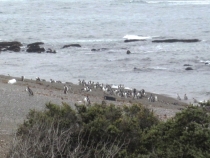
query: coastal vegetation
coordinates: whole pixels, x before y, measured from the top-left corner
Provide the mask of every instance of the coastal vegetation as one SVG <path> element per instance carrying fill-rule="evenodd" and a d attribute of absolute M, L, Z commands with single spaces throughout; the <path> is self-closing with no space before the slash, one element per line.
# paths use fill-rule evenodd
<path fill-rule="evenodd" d="M 32 110 L 28 113 L 27 118 L 23 124 L 19 125 L 16 135 L 7 157 L 10 158 L 31 157 L 48 158 L 76 157 L 94 158 L 98 157 L 135 158 L 153 158 L 162 157 L 160 158 L 183 157 L 210 157 L 210 116 L 207 108 L 203 106 L 209 106 L 209 102 L 202 104 L 203 107 L 198 107 L 190 106 L 179 113 L 174 117 L 165 122 L 159 121 L 153 112 L 147 108 L 139 104 L 135 104 L 131 106 L 126 106 L 120 107 L 112 104 L 107 106 L 105 102 L 101 104 L 95 104 L 88 107 L 84 105 L 77 105 L 73 108 L 65 103 L 58 105 L 51 103 L 46 104 L 46 109 L 43 111 Z"/>

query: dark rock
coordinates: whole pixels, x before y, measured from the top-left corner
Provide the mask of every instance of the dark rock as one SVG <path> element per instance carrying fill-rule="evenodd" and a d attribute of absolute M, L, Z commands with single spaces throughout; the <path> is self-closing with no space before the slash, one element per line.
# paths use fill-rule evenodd
<path fill-rule="evenodd" d="M 34 43 L 28 44 L 27 47 L 27 51 L 26 49 L 27 52 L 32 53 L 33 52 L 34 53 L 38 53 L 45 52 L 45 49 L 40 47 L 39 45 L 45 44 L 42 42 L 36 42 Z"/>
<path fill-rule="evenodd" d="M 14 45 L 10 46 L 6 49 L 8 50 L 16 52 L 20 52 L 21 48 L 17 45 Z"/>
<path fill-rule="evenodd" d="M 0 47 L 3 48 L 15 45 L 19 46 L 23 46 L 22 45 L 21 43 L 17 41 L 12 41 L 14 42 L 0 42 Z"/>
<path fill-rule="evenodd" d="M 209 65 L 210 63 L 206 62 L 205 61 L 205 65 Z"/>
<path fill-rule="evenodd" d="M 188 68 L 185 68 L 185 70 L 192 70 L 194 69 L 190 67 L 186 67 Z"/>
<path fill-rule="evenodd" d="M 16 41 L 12 42 L 0 42 L 0 51 L 5 51 L 9 50 L 10 51 L 19 52 L 20 50 L 20 46 L 21 46 L 23 45 L 19 42 Z"/>
<path fill-rule="evenodd" d="M 34 43 L 28 44 L 27 47 L 32 47 L 35 46 L 33 47 L 38 46 L 44 44 L 43 42 L 36 42 Z"/>
<path fill-rule="evenodd" d="M 182 65 L 185 66 L 191 66 L 193 65 L 187 64 Z"/>
<path fill-rule="evenodd" d="M 116 101 L 116 98 L 114 97 L 108 96 L 104 96 L 104 99 L 107 100 Z"/>
<path fill-rule="evenodd" d="M 127 54 L 131 54 L 132 53 L 128 50 L 127 49 Z"/>
<path fill-rule="evenodd" d="M 31 45 L 26 51 L 30 53 L 35 52 L 33 53 L 38 53 L 45 52 L 45 49 L 40 47 L 39 45 Z"/>
<path fill-rule="evenodd" d="M 200 40 L 198 39 L 165 39 L 163 40 L 154 40 L 151 42 L 158 43 L 163 43 L 163 42 L 167 43 L 180 42 L 190 43 L 195 42 L 200 42 Z"/>
<path fill-rule="evenodd" d="M 68 44 L 70 45 L 65 45 L 61 48 L 74 47 L 81 47 L 81 45 L 77 44 Z"/>
<path fill-rule="evenodd" d="M 91 49 L 91 51 L 100 51 L 100 49 Z"/>
<path fill-rule="evenodd" d="M 142 41 L 146 41 L 147 40 L 134 39 L 128 39 L 124 40 L 125 43 L 130 42 Z"/>

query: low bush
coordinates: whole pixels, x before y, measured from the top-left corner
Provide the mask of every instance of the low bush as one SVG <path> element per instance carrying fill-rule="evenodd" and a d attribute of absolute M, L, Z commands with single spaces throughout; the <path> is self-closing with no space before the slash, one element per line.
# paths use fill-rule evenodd
<path fill-rule="evenodd" d="M 178 112 L 173 119 L 169 120 L 165 123 L 160 123 L 156 126 L 154 126 L 147 132 L 145 131 L 142 137 L 143 138 L 142 142 L 144 142 L 143 146 L 146 150 L 147 156 L 151 157 L 172 158 L 172 157 L 183 158 L 187 157 L 188 158 L 198 158 L 204 157 L 202 158 L 210 157 L 210 116 L 206 109 L 197 107 L 191 106 L 179 114 Z"/>
<path fill-rule="evenodd" d="M 41 111 L 31 110 L 23 124 L 19 126 L 13 143 L 7 158 L 21 158 L 25 157 L 36 158 L 76 158 L 80 157 L 85 158 L 113 157 L 120 158 L 176 158 L 174 157 L 185 158 L 210 157 L 210 116 L 208 110 L 204 107 L 195 107 L 191 106 L 179 113 L 177 113 L 175 117 L 164 122 L 160 122 L 150 110 L 140 105 L 137 105 L 118 107 L 114 105 L 103 105 L 96 104 L 89 107 L 82 105 L 75 105 L 75 109 L 64 103 L 60 106 L 51 103 L 47 103 L 45 111 Z"/>
<path fill-rule="evenodd" d="M 47 103 L 45 111 L 41 111 L 31 110 L 23 124 L 19 126 L 13 145 L 9 153 L 8 157 L 16 158 L 25 157 L 37 157 L 41 158 L 54 157 L 54 158 L 69 157 L 129 157 L 137 152 L 138 146 L 140 146 L 142 133 L 145 129 L 149 129 L 154 125 L 158 124 L 158 120 L 152 112 L 140 105 L 124 106 L 120 108 L 114 105 L 110 105 L 108 106 L 96 104 L 89 107 L 82 105 L 75 105 L 75 110 L 65 103 L 61 106 L 50 103 Z"/>

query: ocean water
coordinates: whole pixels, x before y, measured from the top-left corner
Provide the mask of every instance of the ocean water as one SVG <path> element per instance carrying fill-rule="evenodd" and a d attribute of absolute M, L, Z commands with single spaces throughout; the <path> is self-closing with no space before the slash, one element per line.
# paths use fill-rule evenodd
<path fill-rule="evenodd" d="M 210 0 L 101 0 L 37 0 L 0 0 L 0 41 L 19 41 L 24 44 L 22 49 L 25 50 L 27 44 L 41 41 L 45 43 L 44 47 L 54 49 L 58 52 L 54 54 L 43 53 L 39 54 L 22 51 L 18 53 L 10 52 L 1 52 L 0 57 L 0 74 L 15 76 L 23 76 L 34 79 L 38 76 L 47 80 L 52 79 L 77 83 L 78 79 L 82 79 L 89 80 L 106 84 L 123 84 L 128 87 L 140 89 L 144 88 L 147 91 L 176 97 L 177 92 L 182 98 L 186 92 L 190 101 L 194 98 L 198 100 L 205 100 L 210 99 L 210 64 L 204 65 L 210 62 Z M 169 39 L 167 38 L 188 39 L 200 39 L 202 42 L 192 43 L 151 43 L 155 39 Z M 147 40 L 144 41 L 125 43 L 123 37 L 131 37 L 136 35 Z M 64 44 L 81 44 L 82 48 L 70 48 L 60 49 Z M 184 64 L 190 64 L 194 70 L 190 71 L 185 70 Z M 91 51 L 91 49 L 99 49 L 106 48 L 101 51 Z M 131 51 L 130 55 L 125 54 L 127 50 Z"/>

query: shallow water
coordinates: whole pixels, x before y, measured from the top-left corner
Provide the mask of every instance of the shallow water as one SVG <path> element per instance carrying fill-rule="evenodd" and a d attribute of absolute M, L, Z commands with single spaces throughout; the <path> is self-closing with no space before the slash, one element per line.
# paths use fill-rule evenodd
<path fill-rule="evenodd" d="M 25 45 L 34 42 L 40 41 L 44 42 L 46 48 L 52 48 L 56 50 L 58 54 L 38 54 L 34 53 L 30 54 L 25 52 L 15 53 L 2 52 L 0 55 L 1 74 L 15 76 L 24 76 L 35 79 L 37 76 L 48 80 L 52 78 L 56 80 L 69 81 L 77 84 L 77 79 L 93 80 L 91 81 L 113 84 L 123 84 L 132 88 L 142 89 L 143 88 L 147 91 L 165 94 L 176 98 L 176 92 L 182 97 L 186 93 L 189 99 L 195 98 L 201 100 L 210 98 L 210 65 L 205 65 L 205 62 L 210 62 L 209 52 L 210 48 L 210 31 L 209 27 L 210 21 L 210 0 L 192 1 L 165 1 L 155 0 L 151 1 L 133 0 L 103 0 L 95 1 L 91 0 L 87 1 L 77 0 L 48 0 L 44 1 L 38 0 L 0 0 L 1 7 L 0 12 L 1 21 L 0 26 L 0 41 L 11 41 L 16 40 L 21 42 Z M 155 39 L 163 39 L 166 38 L 185 38 L 189 39 L 196 38 L 201 40 L 201 42 L 195 43 L 152 43 L 151 41 Z M 145 41 L 125 43 L 123 37 L 126 35 L 138 35 L 149 38 Z M 71 48 L 61 49 L 62 45 L 76 43 L 81 44 L 82 48 Z M 190 64 L 194 70 L 190 71 L 185 70 L 184 64 Z M 93 52 L 93 48 L 97 49 L 102 48 L 106 50 Z M 132 52 L 130 55 L 125 54 L 128 49 Z"/>

